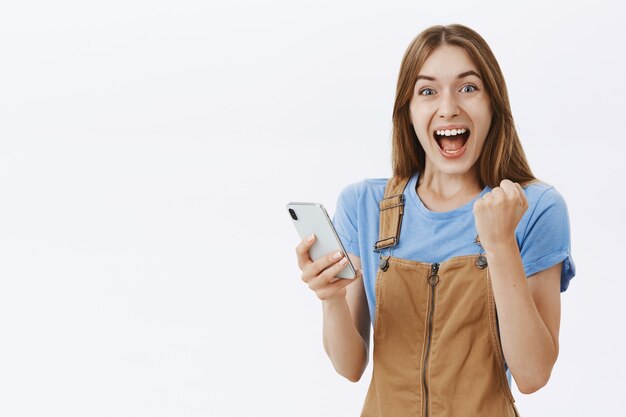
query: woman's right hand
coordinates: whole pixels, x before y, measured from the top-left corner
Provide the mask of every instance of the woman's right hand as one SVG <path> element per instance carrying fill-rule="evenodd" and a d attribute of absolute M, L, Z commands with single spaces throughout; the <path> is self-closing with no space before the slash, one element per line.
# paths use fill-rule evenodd
<path fill-rule="evenodd" d="M 302 280 L 307 283 L 310 289 L 314 291 L 319 299 L 328 301 L 328 300 L 345 298 L 346 294 L 346 286 L 358 279 L 362 274 L 361 270 L 357 270 L 357 276 L 353 279 L 346 279 L 335 277 L 345 266 L 348 261 L 347 256 L 340 251 L 332 253 L 320 258 L 316 261 L 312 261 L 308 252 L 315 241 L 315 236 L 312 235 L 307 238 L 302 240 L 296 248 L 298 263 L 299 268 L 302 270 Z"/>

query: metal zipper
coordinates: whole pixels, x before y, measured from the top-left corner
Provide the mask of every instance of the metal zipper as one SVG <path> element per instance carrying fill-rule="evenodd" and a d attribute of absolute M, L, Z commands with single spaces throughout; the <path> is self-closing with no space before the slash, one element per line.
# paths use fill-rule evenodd
<path fill-rule="evenodd" d="M 422 370 L 423 368 L 423 385 L 425 393 L 425 413 L 425 417 L 429 417 L 429 396 L 428 385 L 426 379 L 427 365 L 430 351 L 432 327 L 432 318 L 435 306 L 434 296 L 435 294 L 435 288 L 439 281 L 438 271 L 440 264 L 435 262 L 431 267 L 430 275 L 428 277 L 428 282 L 431 287 L 430 302 L 430 306 L 428 314 L 428 326 L 426 350 Z"/>

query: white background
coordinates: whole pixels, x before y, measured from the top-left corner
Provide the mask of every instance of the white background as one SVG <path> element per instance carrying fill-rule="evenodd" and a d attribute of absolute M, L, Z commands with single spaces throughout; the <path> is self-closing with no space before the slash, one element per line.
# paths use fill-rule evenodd
<path fill-rule="evenodd" d="M 119 0 L 94 2 L 64 1 L 6 1 L 0 7 L 0 416 L 357 416 L 369 383 L 371 364 L 360 382 L 352 384 L 335 373 L 321 346 L 321 302 L 301 281 L 293 250 L 298 240 L 283 205 L 289 201 L 320 201 L 333 212 L 338 192 L 348 184 L 366 177 L 387 177 L 390 173 L 390 126 L 397 74 L 404 50 L 415 35 L 432 24 L 463 23 L 477 30 L 489 42 L 505 73 L 517 126 L 536 176 L 556 186 L 569 205 L 577 275 L 562 298 L 561 353 L 548 386 L 529 397 L 515 392 L 522 416 L 610 416 L 623 414 L 625 328 L 624 275 L 624 112 L 626 108 L 626 12 L 618 2 L 505 2 L 223 1 Z"/>

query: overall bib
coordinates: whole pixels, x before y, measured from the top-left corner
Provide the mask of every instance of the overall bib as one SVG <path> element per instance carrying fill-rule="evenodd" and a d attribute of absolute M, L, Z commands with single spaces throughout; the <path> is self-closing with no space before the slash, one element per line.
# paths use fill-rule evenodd
<path fill-rule="evenodd" d="M 398 244 L 404 207 L 403 191 L 409 179 L 391 178 L 386 186 L 384 198 L 380 204 L 380 219 L 379 240 L 374 247 L 381 255 L 376 281 L 376 305 L 374 327 L 373 375 L 362 412 L 361 417 L 519 417 L 506 377 L 504 361 L 499 335 L 494 298 L 485 256 L 480 254 L 454 257 L 441 263 L 427 263 L 391 257 L 390 249 Z"/>

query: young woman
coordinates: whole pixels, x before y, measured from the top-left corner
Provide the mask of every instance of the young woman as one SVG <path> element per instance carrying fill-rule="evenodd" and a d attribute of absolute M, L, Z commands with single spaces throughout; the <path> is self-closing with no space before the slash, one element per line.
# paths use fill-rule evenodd
<path fill-rule="evenodd" d="M 400 70 L 393 116 L 393 178 L 362 181 L 347 187 L 340 196 L 334 222 L 351 260 L 361 271 L 354 281 L 334 277 L 345 264 L 344 254 L 336 253 L 312 262 L 307 251 L 315 242 L 314 235 L 298 244 L 297 253 L 302 278 L 323 302 L 323 344 L 337 372 L 352 381 L 358 381 L 368 363 L 371 324 L 374 330 L 373 376 L 361 416 L 518 416 L 510 389 L 511 374 L 521 392 L 530 394 L 547 384 L 559 350 L 560 292 L 565 291 L 576 270 L 570 254 L 569 223 L 566 204 L 555 188 L 538 181 L 530 170 L 514 126 L 505 82 L 497 61 L 482 36 L 462 25 L 433 26 L 416 37 L 407 49 Z"/>

